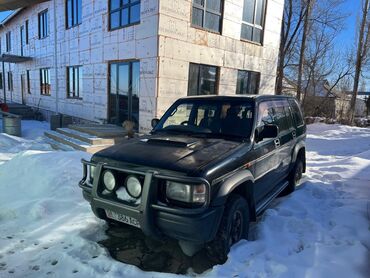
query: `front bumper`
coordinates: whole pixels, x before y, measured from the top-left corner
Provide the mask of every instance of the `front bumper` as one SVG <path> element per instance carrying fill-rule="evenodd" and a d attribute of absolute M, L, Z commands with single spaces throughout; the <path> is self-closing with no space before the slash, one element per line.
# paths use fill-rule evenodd
<path fill-rule="evenodd" d="M 91 165 L 89 161 L 82 160 L 84 167 L 84 178 L 80 181 L 79 185 L 83 190 L 83 196 L 89 202 L 94 213 L 98 218 L 107 219 L 105 210 L 109 210 L 121 214 L 137 219 L 140 224 L 141 230 L 148 236 L 159 239 L 165 236 L 181 240 L 190 241 L 196 243 L 203 243 L 211 241 L 215 237 L 223 212 L 223 206 L 215 207 L 210 207 L 210 185 L 205 179 L 189 177 L 180 177 L 160 174 L 154 171 L 141 172 L 136 170 L 120 167 L 111 167 L 103 163 L 98 163 L 96 166 L 95 176 L 100 177 L 101 172 L 107 168 L 118 170 L 130 174 L 136 174 L 145 175 L 140 205 L 134 206 L 103 198 L 98 194 L 99 178 L 94 179 L 94 183 L 90 186 L 86 183 L 87 177 L 87 165 Z M 158 202 L 157 197 L 158 190 L 157 185 L 158 179 L 170 180 L 180 182 L 202 183 L 206 184 L 208 194 L 206 203 L 201 208 L 182 208 L 169 206 Z"/>

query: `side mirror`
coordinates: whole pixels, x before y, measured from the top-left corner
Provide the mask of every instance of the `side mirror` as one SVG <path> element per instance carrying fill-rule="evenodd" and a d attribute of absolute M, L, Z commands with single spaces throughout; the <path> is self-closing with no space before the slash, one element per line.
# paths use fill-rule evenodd
<path fill-rule="evenodd" d="M 257 129 L 256 136 L 256 141 L 259 142 L 266 138 L 275 138 L 277 137 L 279 132 L 278 127 L 279 126 L 275 125 L 271 124 L 272 125 L 265 125 Z"/>
<path fill-rule="evenodd" d="M 152 128 L 154 128 L 158 125 L 159 121 L 159 119 L 155 118 L 151 120 L 151 124 Z"/>

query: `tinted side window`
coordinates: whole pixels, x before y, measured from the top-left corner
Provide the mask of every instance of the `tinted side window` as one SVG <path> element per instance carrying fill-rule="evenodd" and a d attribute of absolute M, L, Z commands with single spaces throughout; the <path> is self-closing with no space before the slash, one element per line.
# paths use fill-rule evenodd
<path fill-rule="evenodd" d="M 274 107 L 275 115 L 274 122 L 279 128 L 279 132 L 281 132 L 289 129 L 290 127 L 288 121 L 288 117 L 286 116 L 290 115 L 286 113 L 284 106 L 284 102 L 282 101 L 274 101 Z"/>
<path fill-rule="evenodd" d="M 292 109 L 293 117 L 295 121 L 297 126 L 303 125 L 304 123 L 301 111 L 299 106 L 295 100 L 289 100 L 289 103 Z"/>
<path fill-rule="evenodd" d="M 266 102 L 262 102 L 259 104 L 258 113 L 257 127 L 263 126 L 267 124 L 274 124 L 274 107 L 273 102 L 269 101 L 264 101 Z"/>

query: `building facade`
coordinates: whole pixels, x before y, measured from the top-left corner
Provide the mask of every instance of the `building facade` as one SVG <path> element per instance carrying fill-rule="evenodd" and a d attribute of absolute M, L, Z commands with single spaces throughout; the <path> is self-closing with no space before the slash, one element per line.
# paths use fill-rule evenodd
<path fill-rule="evenodd" d="M 150 130 L 151 118 L 160 117 L 177 98 L 189 95 L 210 94 L 226 95 L 259 93 L 264 94 L 274 93 L 276 69 L 279 46 L 284 0 L 88 0 L 53 0 L 18 10 L 4 20 L 0 28 L 0 39 L 1 53 L 33 58 L 21 63 L 5 63 L 1 74 L 0 99 L 4 99 L 4 93 L 7 100 L 37 107 L 46 114 L 60 113 L 95 122 L 107 122 L 120 124 L 127 119 L 137 122 L 140 130 L 144 132 Z"/>

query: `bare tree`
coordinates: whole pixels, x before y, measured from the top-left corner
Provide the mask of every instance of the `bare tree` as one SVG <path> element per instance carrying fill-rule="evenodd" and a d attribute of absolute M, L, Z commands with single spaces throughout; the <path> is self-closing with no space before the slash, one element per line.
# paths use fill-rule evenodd
<path fill-rule="evenodd" d="M 350 116 L 349 120 L 352 125 L 355 116 L 356 100 L 358 95 L 359 83 L 363 68 L 364 64 L 368 61 L 369 57 L 370 39 L 370 0 L 363 0 L 362 5 L 362 14 L 360 22 L 360 28 L 358 36 L 358 40 L 356 57 L 355 72 L 353 87 L 353 91 L 350 108 L 349 114 Z"/>
<path fill-rule="evenodd" d="M 304 67 L 304 58 L 305 54 L 306 44 L 309 28 L 309 23 L 310 23 L 309 19 L 311 15 L 312 7 L 314 0 L 305 0 L 306 4 L 305 10 L 306 8 L 304 19 L 303 27 L 303 31 L 300 49 L 299 62 L 298 71 L 297 92 L 297 98 L 300 102 L 301 97 L 302 85 L 302 78 Z"/>
<path fill-rule="evenodd" d="M 276 92 L 278 95 L 282 94 L 283 88 L 284 70 L 287 66 L 287 62 L 289 59 L 288 55 L 292 52 L 292 48 L 295 46 L 300 30 L 302 26 L 306 11 L 305 6 L 302 1 L 292 0 L 286 0 L 285 5 L 283 19 L 282 24 L 280 45 L 279 52 L 279 57 L 277 71 L 276 88 Z"/>

